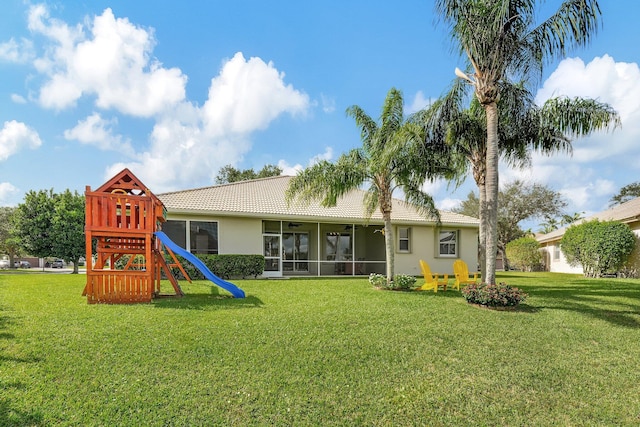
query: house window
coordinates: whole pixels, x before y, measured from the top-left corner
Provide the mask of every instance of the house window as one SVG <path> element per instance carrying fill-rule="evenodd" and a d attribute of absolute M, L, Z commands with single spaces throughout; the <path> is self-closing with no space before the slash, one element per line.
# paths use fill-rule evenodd
<path fill-rule="evenodd" d="M 326 259 L 332 261 L 348 261 L 352 259 L 353 252 L 351 234 L 345 233 L 331 232 L 333 233 L 327 233 L 325 237 L 325 249 Z"/>
<path fill-rule="evenodd" d="M 186 221 L 167 220 L 162 226 L 162 231 L 175 243 L 179 246 L 183 248 L 187 248 L 186 237 Z"/>
<path fill-rule="evenodd" d="M 560 247 L 557 245 L 555 245 L 553 251 L 553 260 L 555 261 L 559 261 L 560 259 Z"/>
<path fill-rule="evenodd" d="M 410 241 L 411 229 L 408 227 L 398 227 L 398 252 L 402 252 L 407 253 L 411 251 Z"/>
<path fill-rule="evenodd" d="M 458 231 L 443 231 L 445 230 L 439 232 L 439 256 L 448 257 L 456 257 L 458 253 Z"/>
<path fill-rule="evenodd" d="M 190 221 L 190 252 L 194 254 L 218 254 L 218 222 L 196 221 Z"/>

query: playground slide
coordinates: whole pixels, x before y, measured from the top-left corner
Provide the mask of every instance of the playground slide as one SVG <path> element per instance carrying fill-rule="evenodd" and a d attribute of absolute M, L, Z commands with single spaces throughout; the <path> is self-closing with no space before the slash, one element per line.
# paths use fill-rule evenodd
<path fill-rule="evenodd" d="M 245 292 L 230 282 L 226 281 L 212 273 L 206 265 L 202 261 L 192 254 L 173 242 L 164 232 L 159 231 L 154 233 L 163 244 L 176 254 L 181 256 L 186 259 L 196 267 L 206 278 L 214 283 L 218 286 L 228 291 L 236 298 L 245 298 Z"/>

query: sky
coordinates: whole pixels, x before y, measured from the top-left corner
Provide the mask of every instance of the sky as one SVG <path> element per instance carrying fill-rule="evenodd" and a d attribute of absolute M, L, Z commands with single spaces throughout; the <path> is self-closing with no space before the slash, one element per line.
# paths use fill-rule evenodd
<path fill-rule="evenodd" d="M 387 93 L 393 86 L 403 92 L 406 114 L 417 111 L 446 92 L 454 78 L 454 67 L 464 68 L 465 63 L 452 46 L 446 27 L 435 16 L 433 1 L 404 0 L 396 2 L 372 0 L 304 2 L 290 0 L 266 1 L 172 0 L 90 0 L 37 2 L 20 0 L 3 0 L 0 18 L 0 206 L 17 206 L 29 190 L 84 191 L 87 185 L 95 189 L 126 166 L 155 193 L 212 186 L 221 166 L 258 170 L 267 164 L 278 165 L 289 176 L 321 159 L 334 160 L 351 149 L 361 146 L 360 134 L 352 118 L 346 116 L 345 109 L 356 104 L 377 120 Z M 537 87 L 536 100 L 540 103 L 553 96 L 583 96 L 611 104 L 621 116 L 621 128 L 573 140 L 573 155 L 533 156 L 532 167 L 522 170 L 500 165 L 501 186 L 516 179 L 542 184 L 562 194 L 568 204 L 564 213 L 588 215 L 604 210 L 623 186 L 640 180 L 640 27 L 637 23 L 640 1 L 601 1 L 602 26 L 589 46 L 572 51 L 568 57 L 547 66 Z M 455 189 L 445 181 L 427 182 L 424 188 L 444 211 L 458 206 L 476 186 L 470 177 Z M 539 16 L 545 18 L 561 2 L 548 0 Z M 535 231 L 543 218 L 527 224 Z"/>

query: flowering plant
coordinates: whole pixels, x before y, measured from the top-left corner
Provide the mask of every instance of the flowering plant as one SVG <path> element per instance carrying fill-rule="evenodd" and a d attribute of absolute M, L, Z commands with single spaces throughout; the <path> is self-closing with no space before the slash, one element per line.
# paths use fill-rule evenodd
<path fill-rule="evenodd" d="M 501 283 L 493 285 L 483 283 L 469 285 L 463 288 L 461 292 L 468 303 L 477 304 L 492 307 L 515 307 L 526 300 L 529 295 L 525 293 L 520 289 L 509 285 L 505 283 Z"/>
<path fill-rule="evenodd" d="M 408 290 L 412 288 L 416 282 L 416 278 L 414 276 L 404 275 L 400 274 L 395 276 L 393 281 L 388 282 L 386 276 L 376 273 L 371 273 L 369 277 L 369 281 L 371 285 L 377 288 L 391 290 Z"/>

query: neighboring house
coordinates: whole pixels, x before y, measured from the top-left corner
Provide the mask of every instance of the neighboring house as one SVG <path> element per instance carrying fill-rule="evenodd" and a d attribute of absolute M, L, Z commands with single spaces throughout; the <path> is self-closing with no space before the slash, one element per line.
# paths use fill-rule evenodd
<path fill-rule="evenodd" d="M 599 213 L 583 219 L 573 224 L 578 224 L 597 219 L 601 221 L 618 221 L 627 224 L 638 237 L 636 248 L 630 257 L 629 267 L 640 272 L 640 198 L 636 198 Z M 555 230 L 547 234 L 535 236 L 537 240 L 540 244 L 543 255 L 546 270 L 551 272 L 574 273 L 582 274 L 583 270 L 581 266 L 573 267 L 568 264 L 560 248 L 560 242 L 567 227 Z"/>
<path fill-rule="evenodd" d="M 373 272 L 385 274 L 385 248 L 382 217 L 377 210 L 367 225 L 363 217 L 363 191 L 353 191 L 338 201 L 337 207 L 324 208 L 315 202 L 306 206 L 296 202 L 287 205 L 285 195 L 291 176 L 280 176 L 162 194 L 157 195 L 167 210 L 167 222 L 162 225 L 163 231 L 176 243 L 193 253 L 204 254 L 263 254 L 266 260 L 264 275 L 268 277 L 294 276 L 367 275 Z M 461 258 L 475 271 L 477 264 L 479 220 L 452 212 L 441 212 L 441 228 L 436 228 L 435 223 L 418 214 L 416 210 L 402 200 L 394 200 L 392 215 L 395 241 L 395 274 L 421 275 L 419 259 L 427 260 L 433 272 L 452 273 L 454 260 Z"/>

